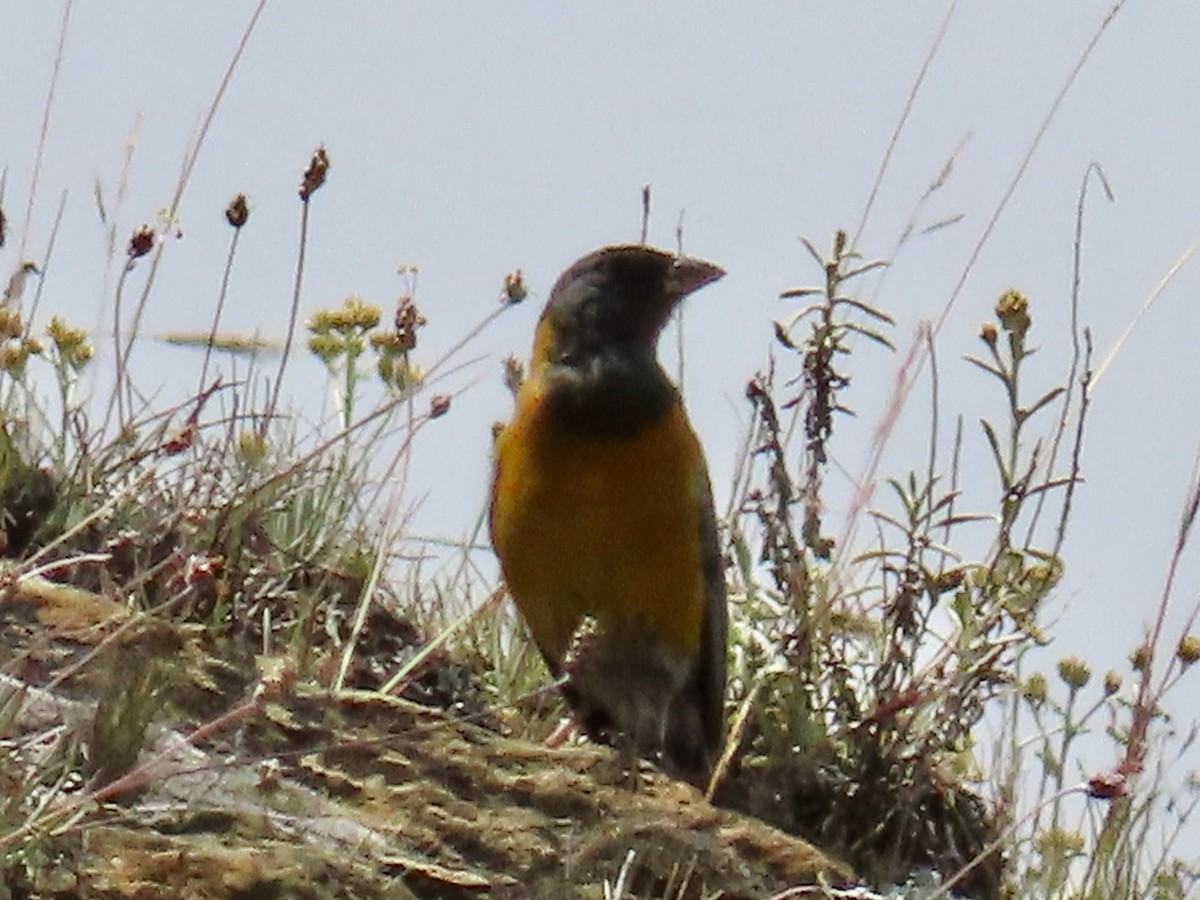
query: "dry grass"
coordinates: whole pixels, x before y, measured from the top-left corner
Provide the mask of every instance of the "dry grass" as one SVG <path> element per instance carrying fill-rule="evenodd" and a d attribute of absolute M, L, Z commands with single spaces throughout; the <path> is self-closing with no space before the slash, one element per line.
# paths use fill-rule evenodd
<path fill-rule="evenodd" d="M 0 873 L 27 891 L 52 890 L 87 828 L 103 827 L 106 848 L 122 833 L 133 858 L 149 858 L 156 848 L 112 827 L 116 806 L 151 789 L 158 766 L 180 751 L 232 754 L 258 774 L 233 789 L 251 793 L 278 778 L 309 778 L 322 793 L 351 793 L 368 804 L 381 784 L 353 766 L 364 760 L 403 783 L 386 717 L 357 722 L 342 703 L 418 703 L 468 744 L 518 760 L 556 725 L 563 707 L 491 576 L 479 525 L 437 576 L 426 575 L 406 521 L 411 450 L 429 424 L 453 411 L 455 397 L 438 391 L 470 341 L 528 292 L 519 271 L 506 277 L 498 306 L 441 358 L 425 360 L 416 268 L 407 269 L 393 311 L 356 297 L 309 317 L 304 348 L 323 362 L 340 401 L 320 434 L 300 441 L 280 397 L 298 342 L 309 226 L 335 159 L 322 146 L 299 177 L 299 235 L 287 332 L 279 343 L 221 333 L 226 299 L 235 289 L 241 232 L 253 226 L 253 209 L 241 193 L 224 210 L 231 237 L 212 320 L 167 341 L 206 348 L 195 396 L 174 408 L 154 409 L 136 389 L 129 367 L 166 243 L 198 155 L 262 7 L 258 6 L 232 56 L 161 221 L 137 228 L 114 254 L 113 391 L 98 407 L 83 392 L 95 364 L 92 337 L 57 317 L 38 315 L 44 274 L 55 266 L 53 235 L 44 255 L 25 265 L 46 134 L 39 141 L 14 280 L 0 314 L 0 481 L 6 595 L 0 602 Z M 751 815 L 839 855 L 875 885 L 911 880 L 905 896 L 1183 897 L 1198 881 L 1178 842 L 1200 792 L 1169 796 L 1170 764 L 1193 745 L 1196 725 L 1169 719 L 1170 698 L 1199 656 L 1193 606 L 1178 633 L 1166 629 L 1176 570 L 1200 510 L 1200 484 L 1187 490 L 1167 580 L 1150 633 L 1131 650 L 1131 672 L 1096 675 L 1088 659 L 1060 658 L 1049 676 L 1032 670 L 1034 651 L 1050 643 L 1047 612 L 1067 562 L 1061 556 L 1082 471 L 1088 406 L 1097 381 L 1075 281 L 1072 352 L 1059 383 L 1031 384 L 1027 369 L 1039 302 L 1012 290 L 998 299 L 973 354 L 947 362 L 937 332 L 1095 41 L 1082 52 L 939 316 L 905 352 L 845 522 L 828 522 L 827 484 L 840 422 L 854 401 L 853 367 L 863 353 L 894 352 L 891 316 L 862 285 L 882 286 L 886 261 L 863 259 L 855 238 L 838 231 L 827 253 L 804 241 L 817 273 L 812 285 L 781 292 L 790 314 L 775 324 L 768 365 L 747 381 L 748 429 L 724 524 L 733 604 L 729 743 L 710 791 L 717 805 Z M 598 864 L 569 873 L 580 896 L 701 896 L 700 889 L 738 891 L 719 871 L 673 861 L 670 875 L 647 862 L 680 849 L 644 823 L 639 798 L 615 791 L 602 804 L 622 825 Z M 918 385 L 928 388 L 932 424 L 925 457 L 888 478 L 879 471 L 891 433 Z M 1004 417 L 968 425 L 972 410 L 944 410 L 938 380 L 948 366 L 1005 399 Z M 969 508 L 960 481 L 964 453 L 984 452 L 1000 486 L 997 508 Z M 222 360 L 246 353 L 254 367 L 273 345 L 280 354 L 265 393 L 223 371 Z M 1112 768 L 1078 776 L 1080 738 L 1103 732 L 1112 745 Z M 953 155 L 921 199 L 892 257 L 920 230 L 920 210 L 951 176 Z M 1104 172 L 1090 166 L 1080 190 L 1074 264 L 1080 267 L 1088 186 Z M 531 767 L 495 789 L 520 793 L 539 777 Z M 212 856 L 235 875 L 247 864 L 238 847 Z M 317 723 L 296 716 L 316 694 L 328 699 Z M 34 715 L 51 697 L 73 704 L 71 714 Z M 857 233 L 861 235 L 891 157 L 887 152 Z M 425 860 L 432 893 L 445 888 L 439 861 Z M 984 725 L 999 727 L 995 746 L 979 746 Z M 811 885 L 788 896 L 844 896 Z M 273 844 L 282 870 L 300 863 Z M 396 446 L 391 459 L 374 459 L 371 447 Z M 52 109 L 61 45 L 45 107 Z M 456 771 L 447 757 L 428 770 Z"/>

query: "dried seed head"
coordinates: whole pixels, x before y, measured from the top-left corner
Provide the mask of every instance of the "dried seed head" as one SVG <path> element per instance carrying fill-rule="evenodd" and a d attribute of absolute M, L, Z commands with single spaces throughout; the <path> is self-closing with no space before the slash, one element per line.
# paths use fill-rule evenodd
<path fill-rule="evenodd" d="M 1057 667 L 1058 673 L 1063 682 L 1073 691 L 1079 690 L 1086 686 L 1091 676 L 1091 672 L 1086 662 L 1078 657 L 1068 656 L 1060 660 Z"/>
<path fill-rule="evenodd" d="M 507 274 L 504 279 L 504 287 L 501 302 L 507 305 L 515 305 L 526 299 L 528 295 L 527 287 L 523 279 L 522 270 L 518 269 Z"/>
<path fill-rule="evenodd" d="M 1129 658 L 1131 665 L 1134 671 L 1142 672 L 1148 664 L 1151 658 L 1151 647 L 1147 644 L 1141 644 L 1130 654 Z"/>
<path fill-rule="evenodd" d="M 1021 292 L 1014 290 L 1009 290 L 1002 295 L 997 303 L 996 314 L 1005 330 L 1019 337 L 1023 337 L 1030 327 L 1031 321 L 1028 311 L 1029 305 L 1028 300 Z"/>
<path fill-rule="evenodd" d="M 1094 799 L 1109 800 L 1124 796 L 1127 792 L 1127 778 L 1122 772 L 1114 771 L 1095 776 L 1088 781 L 1088 795 Z"/>
<path fill-rule="evenodd" d="M 67 360 L 71 367 L 77 371 L 81 370 L 93 359 L 94 353 L 94 347 L 89 343 L 84 343 L 75 348 L 72 354 Z"/>
<path fill-rule="evenodd" d="M 229 225 L 238 230 L 245 225 L 248 219 L 249 210 L 246 195 L 243 193 L 238 193 L 225 209 L 225 216 Z"/>
<path fill-rule="evenodd" d="M 311 352 L 327 365 L 335 360 L 345 352 L 346 346 L 343 338 L 339 335 L 327 332 L 313 333 L 308 342 L 308 347 Z"/>
<path fill-rule="evenodd" d="M 1182 637 L 1179 643 L 1176 653 L 1177 657 L 1185 667 L 1189 666 L 1197 661 L 1200 657 L 1200 635 L 1189 634 Z"/>
<path fill-rule="evenodd" d="M 307 329 L 314 334 L 327 334 L 333 330 L 333 314 L 331 310 L 319 309 L 306 324 Z"/>
<path fill-rule="evenodd" d="M 10 307 L 2 307 L 0 310 L 0 339 L 16 338 L 22 334 L 23 329 L 23 325 L 20 314 L 17 310 Z"/>
<path fill-rule="evenodd" d="M 377 370 L 381 380 L 392 389 L 398 393 L 402 393 L 420 385 L 424 381 L 425 374 L 421 368 L 409 364 L 403 354 L 385 352 L 380 355 L 377 364 Z"/>
<path fill-rule="evenodd" d="M 130 238 L 127 249 L 127 255 L 130 262 L 146 255 L 153 248 L 155 235 L 153 231 L 148 225 L 144 225 L 134 231 Z"/>
<path fill-rule="evenodd" d="M 307 202 L 312 194 L 322 186 L 325 182 L 330 163 L 326 150 L 322 145 L 314 153 L 304 173 L 299 195 L 302 201 Z"/>
<path fill-rule="evenodd" d="M 419 329 L 427 324 L 427 320 L 420 313 L 411 295 L 403 295 L 398 299 L 394 322 L 397 348 L 402 352 L 409 352 L 417 347 L 417 333 Z"/>
<path fill-rule="evenodd" d="M 46 334 L 60 351 L 74 348 L 86 340 L 86 332 L 82 329 L 72 328 L 58 315 L 52 317 L 46 328 Z"/>
<path fill-rule="evenodd" d="M 1024 572 L 1023 581 L 1042 595 L 1043 595 L 1057 585 L 1063 574 L 1061 562 L 1056 560 L 1049 562 L 1039 562 L 1032 565 Z"/>
<path fill-rule="evenodd" d="M 398 336 L 393 330 L 379 330 L 371 333 L 370 338 L 370 342 L 373 348 L 378 352 L 384 354 L 398 355 L 403 352 Z"/>
<path fill-rule="evenodd" d="M 1119 692 L 1123 684 L 1123 680 L 1120 674 L 1113 670 L 1109 670 L 1105 675 L 1104 680 L 1104 692 L 1106 696 L 1112 696 Z"/>
<path fill-rule="evenodd" d="M 983 323 L 980 328 L 979 336 L 982 341 L 990 347 L 995 348 L 998 337 L 998 332 L 995 324 L 989 321 Z"/>
<path fill-rule="evenodd" d="M 359 296 L 351 296 L 344 301 L 343 310 L 346 320 L 346 325 L 350 328 L 362 331 L 367 331 L 378 326 L 381 318 L 381 310 L 376 306 L 366 302 Z"/>
<path fill-rule="evenodd" d="M 381 316 L 379 308 L 356 296 L 350 296 L 345 299 L 339 308 L 318 310 L 307 324 L 309 331 L 315 334 L 324 334 L 337 333 L 344 336 L 359 335 L 378 325 Z"/>
<path fill-rule="evenodd" d="M 71 327 L 60 316 L 53 316 L 46 328 L 46 334 L 50 339 L 62 362 L 77 372 L 83 369 L 93 357 L 94 349 L 87 339 L 87 333 L 84 329 Z"/>
<path fill-rule="evenodd" d="M 432 396 L 430 408 L 430 418 L 436 419 L 446 414 L 451 409 L 451 399 L 450 395 L 442 394 Z"/>
<path fill-rule="evenodd" d="M 1047 683 L 1045 677 L 1039 673 L 1034 673 L 1027 678 L 1022 688 L 1022 695 L 1027 702 L 1035 708 L 1040 707 L 1047 697 Z"/>
<path fill-rule="evenodd" d="M 16 378 L 22 377 L 24 373 L 24 368 L 28 358 L 28 351 L 22 343 L 7 343 L 0 347 L 0 370 Z"/>

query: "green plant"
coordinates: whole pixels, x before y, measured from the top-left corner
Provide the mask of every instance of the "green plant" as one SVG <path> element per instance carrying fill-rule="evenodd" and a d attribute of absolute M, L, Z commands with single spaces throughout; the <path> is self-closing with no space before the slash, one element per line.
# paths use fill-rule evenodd
<path fill-rule="evenodd" d="M 884 311 L 844 294 L 845 281 L 883 264 L 859 265 L 839 233 L 830 259 L 821 261 L 827 284 L 785 292 L 784 297 L 816 297 L 792 322 L 813 318 L 807 334 L 797 339 L 792 326 L 777 326 L 777 340 L 799 359 L 798 391 L 779 400 L 771 372 L 757 378 L 747 391 L 756 414 L 733 545 L 745 601 L 741 643 L 753 648 L 741 662 L 745 717 L 739 719 L 741 777 L 733 777 L 723 795 L 826 846 L 840 847 L 864 873 L 885 881 L 924 865 L 936 865 L 947 879 L 961 872 L 968 888 L 991 896 L 1001 889 L 1001 863 L 994 846 L 1004 826 L 979 793 L 974 731 L 1014 675 L 1023 651 L 1044 641 L 1038 614 L 1063 572 L 1058 554 L 1068 504 L 1060 504 L 1061 520 L 1049 547 L 1034 544 L 1031 520 L 1041 513 L 1038 497 L 1073 486 L 1076 470 L 1060 475 L 1046 466 L 1041 440 L 1026 436 L 1038 415 L 1066 395 L 1063 387 L 1050 388 L 1028 404 L 1022 400 L 1023 364 L 1031 353 L 1029 302 L 1010 291 L 997 304 L 998 325 L 986 324 L 980 335 L 990 357 L 969 359 L 998 381 L 1007 399 L 1008 420 L 1002 430 L 985 419 L 980 424 L 1000 482 L 1000 508 L 995 518 L 959 512 L 958 466 L 963 440 L 960 422 L 948 473 L 937 471 L 936 433 L 924 471 L 887 480 L 896 512 L 874 509 L 875 547 L 840 547 L 824 534 L 822 478 L 838 413 L 848 412 L 840 396 L 851 380 L 839 367 L 854 335 L 892 346 L 874 327 L 892 321 Z M 973 559 L 955 545 L 960 531 L 990 521 L 995 527 L 986 555 Z M 783 409 L 803 423 L 803 446 L 794 465 L 788 448 L 793 426 L 780 420 Z M 1027 539 L 1013 536 L 1018 525 L 1029 525 Z"/>

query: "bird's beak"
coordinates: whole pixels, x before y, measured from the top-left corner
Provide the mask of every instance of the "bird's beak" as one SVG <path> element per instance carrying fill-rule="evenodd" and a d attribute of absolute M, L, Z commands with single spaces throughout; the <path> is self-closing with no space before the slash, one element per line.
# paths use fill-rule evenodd
<path fill-rule="evenodd" d="M 666 287 L 667 294 L 677 302 L 698 289 L 721 278 L 725 273 L 724 269 L 712 263 L 697 259 L 679 256 L 674 262 L 668 275 Z"/>

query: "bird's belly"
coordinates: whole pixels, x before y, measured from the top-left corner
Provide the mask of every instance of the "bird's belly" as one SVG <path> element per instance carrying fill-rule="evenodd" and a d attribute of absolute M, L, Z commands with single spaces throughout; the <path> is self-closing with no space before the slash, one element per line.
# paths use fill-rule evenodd
<path fill-rule="evenodd" d="M 632 629 L 692 656 L 699 644 L 704 604 L 700 540 L 700 506 L 705 480 L 701 451 L 681 409 L 674 409 L 662 420 L 631 439 L 586 439 L 543 427 L 536 430 L 537 440 L 502 438 L 497 448 L 496 496 L 493 511 L 493 537 L 512 594 L 543 652 L 558 664 L 583 616 L 593 616 L 602 634 L 626 634 Z"/>

